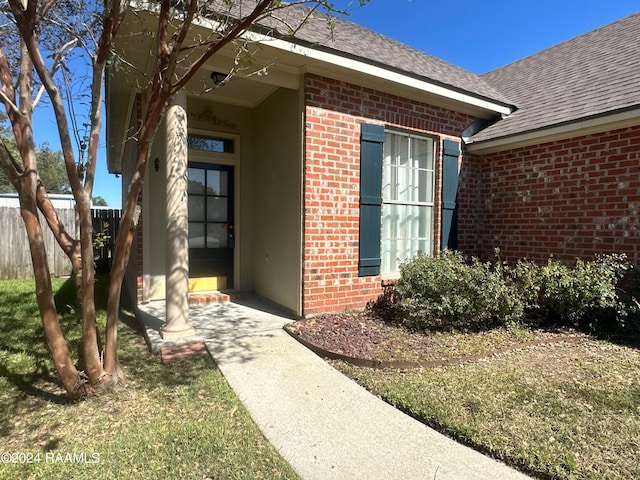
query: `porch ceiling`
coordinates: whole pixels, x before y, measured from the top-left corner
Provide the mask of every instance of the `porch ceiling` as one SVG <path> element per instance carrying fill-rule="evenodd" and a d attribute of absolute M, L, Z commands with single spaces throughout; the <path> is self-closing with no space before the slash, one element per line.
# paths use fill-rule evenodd
<path fill-rule="evenodd" d="M 109 172 L 119 173 L 131 113 L 136 93 L 145 91 L 150 82 L 150 74 L 153 70 L 156 51 L 156 43 L 155 36 L 149 33 L 155 28 L 155 17 L 144 11 L 134 15 L 130 13 L 121 28 L 116 45 L 117 52 L 126 52 L 126 59 L 122 59 L 117 66 L 111 68 L 107 79 L 106 90 L 107 117 L 106 121 L 108 145 L 107 157 Z M 227 81 L 219 85 L 215 84 L 211 77 L 213 71 L 225 74 L 231 71 L 237 63 L 233 46 L 229 46 L 214 56 L 194 77 L 187 86 L 188 96 L 196 96 L 204 100 L 250 108 L 257 106 L 275 90 L 280 87 L 298 89 L 300 84 L 300 71 L 298 67 L 276 62 L 268 52 L 269 48 L 257 47 L 251 63 L 240 69 Z M 198 34 L 199 27 L 193 27 L 194 35 Z M 201 28 L 202 35 L 207 34 Z"/>
<path fill-rule="evenodd" d="M 226 83 L 216 88 L 210 77 L 212 72 L 228 73 L 233 67 L 235 54 L 233 45 L 223 49 L 199 72 L 187 87 L 189 96 L 198 96 L 202 99 L 251 108 L 257 106 L 277 88 L 299 89 L 302 76 L 307 72 L 323 75 L 378 90 L 390 92 L 409 99 L 431 104 L 484 118 L 491 118 L 506 107 L 465 93 L 451 90 L 444 86 L 430 83 L 427 79 L 407 75 L 334 52 L 324 51 L 250 33 L 253 41 L 254 54 L 246 69 L 241 70 Z M 135 93 L 146 90 L 155 59 L 156 41 L 155 37 L 156 17 L 147 12 L 129 12 L 121 27 L 116 47 L 119 52 L 126 52 L 126 62 L 122 62 L 119 67 L 112 67 L 107 83 L 107 134 L 108 144 L 107 159 L 109 171 L 116 173 L 121 171 L 121 162 Z M 205 38 L 211 30 L 202 25 L 192 27 L 194 39 Z"/>

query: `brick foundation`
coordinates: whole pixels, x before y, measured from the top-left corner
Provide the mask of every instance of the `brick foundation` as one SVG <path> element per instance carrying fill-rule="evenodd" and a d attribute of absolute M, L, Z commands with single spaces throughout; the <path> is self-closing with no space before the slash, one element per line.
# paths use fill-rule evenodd
<path fill-rule="evenodd" d="M 192 343 L 181 345 L 174 345 L 163 347 L 160 350 L 161 361 L 165 364 L 192 358 L 204 357 L 210 355 L 205 345 L 202 341 L 197 343 Z"/>

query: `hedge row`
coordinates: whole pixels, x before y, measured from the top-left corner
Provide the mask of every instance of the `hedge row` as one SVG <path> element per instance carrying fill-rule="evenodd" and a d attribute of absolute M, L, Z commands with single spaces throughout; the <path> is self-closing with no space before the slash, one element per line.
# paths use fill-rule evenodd
<path fill-rule="evenodd" d="M 402 312 L 402 318 L 414 328 L 425 329 L 436 328 L 481 330 L 514 323 L 537 327 L 542 326 L 572 327 L 592 331 L 619 329 L 640 310 L 638 301 L 633 289 L 636 282 L 629 280 L 638 273 L 623 255 L 602 255 L 591 261 L 577 260 L 574 266 L 570 267 L 551 258 L 542 266 L 523 259 L 512 267 L 499 260 L 492 262 L 482 262 L 474 257 L 468 258 L 459 252 L 447 251 L 437 257 L 419 255 L 401 265 L 401 277 L 394 288 L 394 295 Z"/>

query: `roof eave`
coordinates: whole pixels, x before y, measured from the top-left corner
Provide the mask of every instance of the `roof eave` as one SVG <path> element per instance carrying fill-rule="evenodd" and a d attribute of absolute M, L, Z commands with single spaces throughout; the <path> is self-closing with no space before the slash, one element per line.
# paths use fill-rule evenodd
<path fill-rule="evenodd" d="M 438 96 L 451 102 L 468 105 L 474 109 L 486 111 L 488 117 L 494 114 L 509 115 L 515 110 L 514 106 L 503 102 L 485 97 L 434 81 L 430 79 L 398 70 L 394 68 L 378 64 L 338 51 L 289 41 L 280 39 L 274 39 L 261 34 L 251 33 L 251 35 L 261 35 L 260 42 L 267 42 L 271 46 L 288 52 L 295 53 L 311 60 L 327 65 L 334 65 L 362 75 L 363 74 L 407 88 L 418 90 L 430 95 Z M 311 67 L 308 71 L 315 71 Z"/>
<path fill-rule="evenodd" d="M 274 35 L 272 30 L 265 33 L 263 28 L 255 25 L 253 30 L 246 31 L 243 36 L 247 39 L 305 59 L 304 64 L 301 71 L 316 73 L 327 73 L 326 66 L 333 66 L 351 72 L 357 76 L 366 76 L 383 82 L 387 84 L 392 83 L 402 87 L 419 91 L 427 95 L 439 97 L 450 103 L 467 106 L 470 113 L 488 118 L 492 118 L 495 114 L 508 115 L 515 111 L 515 106 L 507 103 L 435 81 L 426 77 L 396 69 L 390 66 L 376 63 L 354 55 L 294 37 L 289 37 Z M 200 16 L 194 23 L 206 27 L 215 26 L 216 22 Z"/>
<path fill-rule="evenodd" d="M 578 120 L 527 131 L 501 137 L 480 141 L 470 141 L 466 147 L 468 152 L 481 155 L 544 143 L 573 137 L 582 136 L 604 131 L 617 129 L 640 125 L 640 104 L 635 106 L 623 109 L 583 118 Z"/>

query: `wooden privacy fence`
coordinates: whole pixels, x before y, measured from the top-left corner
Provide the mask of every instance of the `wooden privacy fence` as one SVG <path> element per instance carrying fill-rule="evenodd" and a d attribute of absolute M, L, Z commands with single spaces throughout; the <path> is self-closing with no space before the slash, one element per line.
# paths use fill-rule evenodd
<path fill-rule="evenodd" d="M 32 278 L 33 274 L 32 265 L 27 236 L 23 221 L 18 207 L 0 206 L 0 279 Z M 96 250 L 96 268 L 101 271 L 107 271 L 110 267 L 117 230 L 120 220 L 121 210 L 95 206 L 92 210 L 92 221 L 95 234 L 104 233 L 104 245 Z M 50 231 L 42 214 L 40 218 L 44 233 L 45 246 L 48 256 L 49 268 L 52 276 L 68 276 L 71 272 L 71 264 L 67 257 L 57 243 L 53 235 Z M 66 208 L 57 208 L 56 210 L 61 221 L 69 232 L 76 232 L 77 226 L 75 209 Z"/>
<path fill-rule="evenodd" d="M 92 210 L 92 222 L 94 233 L 100 240 L 100 244 L 96 249 L 96 268 L 100 273 L 105 273 L 110 270 L 113 254 L 115 247 L 115 241 L 121 217 L 121 209 L 115 209 L 107 207 L 94 207 Z"/>

